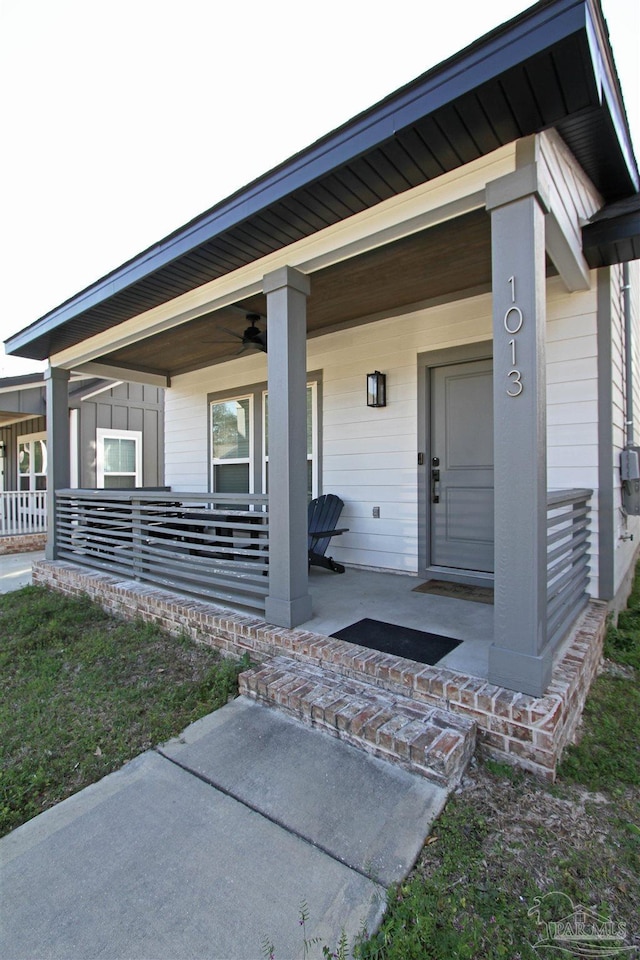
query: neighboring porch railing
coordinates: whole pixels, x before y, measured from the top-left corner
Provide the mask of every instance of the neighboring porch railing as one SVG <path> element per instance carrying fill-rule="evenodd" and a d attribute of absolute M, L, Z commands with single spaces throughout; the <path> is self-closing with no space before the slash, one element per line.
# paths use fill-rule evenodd
<path fill-rule="evenodd" d="M 554 646 L 561 640 L 589 599 L 587 588 L 589 580 L 589 500 L 594 492 L 589 489 L 571 489 L 563 491 L 552 491 L 548 493 L 547 507 L 547 638 Z"/>
<path fill-rule="evenodd" d="M 56 492 L 57 552 L 59 558 L 205 598 L 229 602 L 263 611 L 268 588 L 269 533 L 267 496 L 107 490 L 64 490 Z"/>
<path fill-rule="evenodd" d="M 47 528 L 46 491 L 10 491 L 0 493 L 0 535 L 11 536 L 36 533 L 45 533 Z"/>

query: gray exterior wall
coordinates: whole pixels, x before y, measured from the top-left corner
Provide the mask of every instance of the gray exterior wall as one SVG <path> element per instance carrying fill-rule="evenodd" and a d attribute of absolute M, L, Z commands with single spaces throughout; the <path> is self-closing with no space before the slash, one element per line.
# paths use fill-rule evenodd
<path fill-rule="evenodd" d="M 93 489 L 96 485 L 96 429 L 132 430 L 141 431 L 143 435 L 143 486 L 151 487 L 164 485 L 164 411 L 163 391 L 159 388 L 133 383 L 122 383 L 89 399 L 71 398 L 70 405 L 80 410 L 78 437 L 79 482 L 81 487 Z"/>
<path fill-rule="evenodd" d="M 0 394 L 0 408 L 1 414 L 8 418 L 12 414 L 28 416 L 35 416 L 44 415 L 46 411 L 46 405 L 44 387 L 36 384 L 35 388 L 32 386 L 28 388 L 11 390 Z"/>
<path fill-rule="evenodd" d="M 143 471 L 142 485 L 149 487 L 164 485 L 164 390 L 140 384 L 122 383 L 85 400 L 81 391 L 71 394 L 69 401 L 70 408 L 79 410 L 78 440 L 79 486 L 93 489 L 96 485 L 96 432 L 97 428 L 142 431 Z M 4 476 L 4 490 L 17 490 L 17 445 L 19 437 L 46 431 L 46 416 L 39 416 L 0 427 L 0 441 L 4 441 L 6 453 Z M 44 410 L 44 387 L 40 390 L 20 391 L 28 395 L 29 402 Z"/>
<path fill-rule="evenodd" d="M 46 431 L 46 419 L 43 415 L 32 419 L 24 420 L 0 428 L 0 441 L 4 441 L 6 454 L 5 462 L 4 487 L 6 491 L 16 490 L 18 486 L 17 467 L 17 446 L 19 437 L 32 434 L 42 433 Z"/>

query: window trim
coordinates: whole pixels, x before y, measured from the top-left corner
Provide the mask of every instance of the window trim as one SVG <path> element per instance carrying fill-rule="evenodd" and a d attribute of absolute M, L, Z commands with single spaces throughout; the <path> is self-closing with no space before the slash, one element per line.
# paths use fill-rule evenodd
<path fill-rule="evenodd" d="M 253 494 L 255 490 L 255 472 L 254 468 L 255 448 L 255 405 L 253 392 L 244 390 L 243 392 L 231 395 L 227 394 L 208 398 L 208 432 L 209 462 L 209 492 L 216 492 L 215 485 L 215 466 L 220 465 L 244 464 L 248 462 L 249 470 L 249 494 Z M 213 427 L 213 405 L 231 402 L 236 402 L 249 399 L 249 458 L 214 458 L 213 451 L 212 431 Z"/>
<path fill-rule="evenodd" d="M 143 483 L 142 464 L 142 446 L 143 438 L 142 431 L 104 428 L 96 428 L 96 488 L 101 489 L 117 489 L 115 488 L 106 488 L 104 481 L 105 476 L 104 439 L 122 439 L 135 441 L 135 476 L 132 475 L 131 487 L 142 487 Z M 113 476 L 131 476 L 124 473 L 114 473 Z"/>
<path fill-rule="evenodd" d="M 311 478 L 311 499 L 319 497 L 320 475 L 318 457 L 319 445 L 318 432 L 319 410 L 319 379 L 308 377 L 306 385 L 307 390 L 311 389 L 311 424 L 312 436 L 311 453 L 307 452 L 307 462 L 311 461 L 312 465 Z M 267 464 L 270 458 L 266 452 L 266 414 L 267 406 L 264 399 L 269 395 L 266 385 L 261 394 L 261 423 L 263 452 L 261 466 L 261 476 L 262 490 L 265 491 L 267 487 Z"/>
<path fill-rule="evenodd" d="M 264 419 L 265 415 L 264 394 L 268 393 L 268 382 L 262 381 L 257 383 L 241 386 L 234 390 L 217 391 L 207 394 L 208 483 L 210 492 L 215 492 L 212 447 L 212 407 L 214 403 L 251 398 L 251 427 L 249 473 L 250 481 L 250 493 L 265 490 L 266 459 L 264 451 L 265 431 Z M 317 498 L 321 494 L 322 480 L 321 457 L 322 453 L 321 432 L 322 376 L 321 371 L 309 371 L 307 375 L 307 387 L 312 387 L 312 496 Z"/>
<path fill-rule="evenodd" d="M 29 480 L 29 485 L 28 490 L 22 492 L 30 492 L 38 489 L 35 483 L 35 477 L 43 477 L 47 478 L 48 472 L 48 461 L 47 438 L 46 431 L 40 431 L 30 434 L 24 434 L 16 436 L 16 459 L 17 487 L 20 491 L 20 481 L 22 477 L 28 476 Z M 27 443 L 30 445 L 39 440 L 42 444 L 43 468 L 41 472 L 35 472 L 33 469 L 34 460 L 33 449 L 30 450 L 30 469 L 28 474 L 21 473 L 20 468 L 20 445 Z M 47 485 L 45 481 L 45 490 Z"/>

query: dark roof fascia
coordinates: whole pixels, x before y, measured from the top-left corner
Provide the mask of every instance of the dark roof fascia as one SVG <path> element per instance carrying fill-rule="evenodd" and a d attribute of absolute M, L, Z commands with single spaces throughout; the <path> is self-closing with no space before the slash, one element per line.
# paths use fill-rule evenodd
<path fill-rule="evenodd" d="M 609 105 L 619 103 L 619 110 L 615 110 L 618 136 L 624 135 L 627 146 L 625 153 L 631 181 L 638 176 L 620 98 L 615 95 L 619 89 L 610 57 L 602 18 L 592 0 L 543 0 L 405 86 L 185 225 L 94 283 L 6 341 L 7 353 L 17 353 L 38 337 L 45 336 L 71 319 L 162 268 L 274 203 L 381 144 L 424 116 L 468 93 L 478 86 L 573 34 L 584 31 L 588 38 L 594 78 L 594 101 L 601 98 L 601 85 Z"/>
<path fill-rule="evenodd" d="M 590 15 L 586 19 L 587 38 L 589 42 L 593 67 L 600 86 L 602 99 L 606 101 L 608 109 L 617 137 L 617 141 L 622 152 L 634 192 L 640 190 L 640 177 L 631 139 L 630 130 L 619 79 L 613 59 L 609 35 L 599 2 L 595 0 L 587 0 Z"/>
<path fill-rule="evenodd" d="M 590 267 L 595 268 L 621 262 L 627 262 L 640 258 L 640 192 L 631 197 L 608 206 L 597 213 L 582 229 L 582 242 L 585 255 Z"/>

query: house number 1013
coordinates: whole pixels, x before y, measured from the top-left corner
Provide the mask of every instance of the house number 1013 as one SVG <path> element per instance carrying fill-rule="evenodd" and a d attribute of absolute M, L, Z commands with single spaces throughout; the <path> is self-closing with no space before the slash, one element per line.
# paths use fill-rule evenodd
<path fill-rule="evenodd" d="M 515 276 L 511 276 L 507 281 L 511 288 L 511 303 L 504 316 L 504 323 L 505 331 L 512 337 L 508 342 L 510 349 L 510 357 L 512 369 L 508 373 L 509 387 L 506 391 L 507 395 L 514 398 L 520 395 L 523 391 L 522 375 L 517 364 L 517 342 L 516 337 L 522 328 L 524 320 L 522 311 L 516 304 L 516 291 Z"/>

